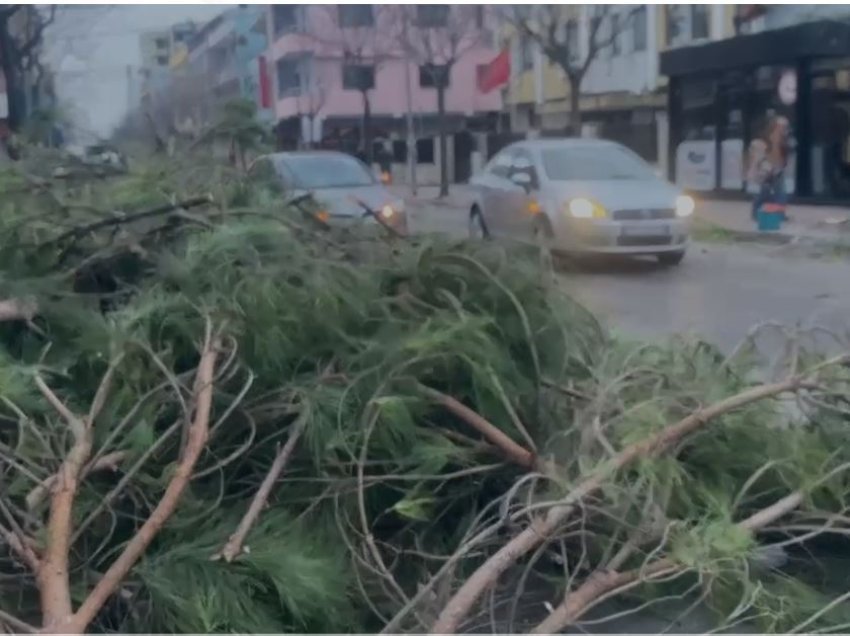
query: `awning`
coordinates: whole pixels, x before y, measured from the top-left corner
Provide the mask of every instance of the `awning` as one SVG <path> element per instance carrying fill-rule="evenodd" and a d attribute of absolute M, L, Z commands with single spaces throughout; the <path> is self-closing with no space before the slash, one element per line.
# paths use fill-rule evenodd
<path fill-rule="evenodd" d="M 836 21 L 817 21 L 748 35 L 744 35 L 694 46 L 680 47 L 662 52 L 660 56 L 660 71 L 663 76 L 678 76 L 745 67 L 779 64 L 785 64 L 804 58 L 850 56 L 850 25 Z"/>

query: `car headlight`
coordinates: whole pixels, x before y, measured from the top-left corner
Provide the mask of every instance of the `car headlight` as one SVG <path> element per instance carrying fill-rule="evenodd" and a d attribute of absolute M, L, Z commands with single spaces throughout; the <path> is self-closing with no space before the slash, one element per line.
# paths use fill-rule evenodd
<path fill-rule="evenodd" d="M 575 218 L 604 218 L 606 214 L 605 208 L 598 203 L 587 198 L 579 197 L 570 200 L 567 205 L 568 212 Z"/>
<path fill-rule="evenodd" d="M 404 212 L 405 208 L 403 199 L 383 205 L 380 211 L 380 215 L 386 220 L 390 220 L 394 215 Z"/>
<path fill-rule="evenodd" d="M 693 198 L 687 195 L 679 195 L 675 201 L 675 211 L 677 216 L 682 217 L 687 217 L 693 213 L 695 209 L 695 202 Z"/>

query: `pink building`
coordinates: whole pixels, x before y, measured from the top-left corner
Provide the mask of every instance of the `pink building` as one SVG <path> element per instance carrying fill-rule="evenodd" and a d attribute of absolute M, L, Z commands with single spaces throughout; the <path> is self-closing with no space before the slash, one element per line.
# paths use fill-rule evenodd
<path fill-rule="evenodd" d="M 440 161 L 437 139 L 438 83 L 445 77 L 445 66 L 450 67 L 444 98 L 445 119 L 450 134 L 447 159 L 451 176 L 457 180 L 466 178 L 477 133 L 494 130 L 503 104 L 499 90 L 483 93 L 477 88 L 480 70 L 498 55 L 488 14 L 482 5 L 270 5 L 267 19 L 270 63 L 279 142 L 285 147 L 324 146 L 368 155 L 366 148 L 371 147 L 374 158 L 382 151 L 393 156 L 393 163 L 400 167 L 406 162 L 407 115 L 411 112 L 420 174 L 435 173 Z M 364 112 L 368 109 L 370 126 L 364 128 Z"/>

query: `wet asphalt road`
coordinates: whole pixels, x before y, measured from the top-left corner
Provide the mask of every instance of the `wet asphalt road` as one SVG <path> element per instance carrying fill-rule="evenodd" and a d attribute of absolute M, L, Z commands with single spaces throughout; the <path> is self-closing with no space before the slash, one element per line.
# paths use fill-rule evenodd
<path fill-rule="evenodd" d="M 652 338 L 663 338 L 674 334 L 695 333 L 729 351 L 734 347 L 756 322 L 773 321 L 806 327 L 817 325 L 839 332 L 850 331 L 850 261 L 832 257 L 815 258 L 792 248 L 749 244 L 713 244 L 693 244 L 681 266 L 669 269 L 661 268 L 651 259 L 604 259 L 561 269 L 565 286 L 614 329 L 624 334 Z M 410 225 L 414 232 L 438 232 L 461 236 L 466 235 L 466 217 L 462 210 L 424 205 L 410 209 Z M 771 350 L 779 343 L 768 334 L 762 344 Z"/>

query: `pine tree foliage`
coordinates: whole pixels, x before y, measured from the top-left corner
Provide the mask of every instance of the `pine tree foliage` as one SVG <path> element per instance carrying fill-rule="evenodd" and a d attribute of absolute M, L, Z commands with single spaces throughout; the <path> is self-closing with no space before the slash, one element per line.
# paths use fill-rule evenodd
<path fill-rule="evenodd" d="M 53 176 L 47 156 L 0 175 L 4 193 L 0 223 L 0 297 L 30 300 L 38 309 L 30 319 L 0 323 L 0 528 L 25 535 L 38 554 L 46 548 L 51 489 L 38 487 L 56 473 L 72 444 L 67 425 L 35 382 L 40 377 L 73 413 L 87 413 L 111 363 L 116 373 L 93 429 L 92 460 L 118 453 L 115 464 L 85 473 L 74 502 L 69 571 L 73 608 L 79 608 L 160 501 L 183 458 L 205 325 L 216 324 L 221 341 L 207 442 L 176 510 L 89 625 L 91 631 L 204 632 L 267 632 L 427 630 L 464 581 L 514 535 L 624 450 L 701 409 L 754 387 L 753 367 L 740 356 L 730 359 L 705 342 L 684 339 L 654 345 L 616 338 L 553 284 L 534 254 L 500 246 L 434 239 L 402 241 L 368 230 L 316 230 L 302 210 L 281 206 L 273 195 L 229 169 L 197 157 L 134 165 L 129 174 L 105 178 Z M 522 608 L 523 590 L 543 584 L 554 602 L 620 553 L 616 570 L 639 569 L 664 556 L 679 574 L 621 590 L 633 607 L 672 595 L 704 601 L 721 625 L 742 622 L 767 630 L 827 628 L 847 621 L 843 604 L 827 609 L 832 589 L 799 565 L 845 546 L 847 495 L 847 367 L 837 364 L 821 368 L 792 411 L 784 402 L 762 398 L 720 414 L 666 452 L 647 453 L 612 473 L 581 502 L 580 510 L 529 554 L 510 564 L 492 595 L 460 624 L 466 630 L 493 614 L 497 630 L 527 629 L 547 617 L 542 604 Z M 33 626 L 43 623 L 38 583 L 6 535 L 0 535 L 0 610 Z M 303 420 L 303 433 L 236 559 L 214 558 L 239 524 L 270 467 Z M 434 392 L 454 398 L 534 457 L 534 470 L 512 463 L 492 431 L 484 434 L 433 397 Z M 801 504 L 767 527 L 752 531 L 740 523 L 794 491 L 805 492 Z M 791 374 L 811 368 L 820 358 L 796 348 Z M 790 556 L 785 564 L 764 563 L 771 550 Z"/>

